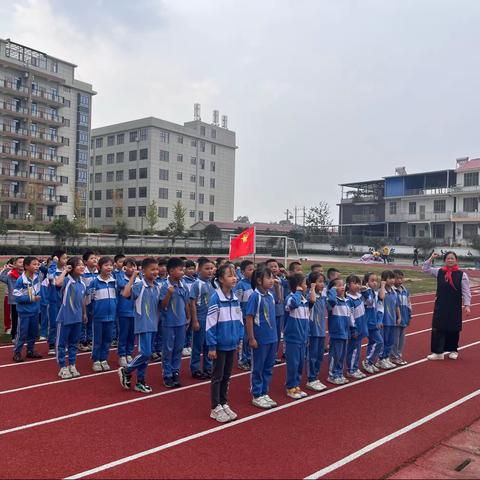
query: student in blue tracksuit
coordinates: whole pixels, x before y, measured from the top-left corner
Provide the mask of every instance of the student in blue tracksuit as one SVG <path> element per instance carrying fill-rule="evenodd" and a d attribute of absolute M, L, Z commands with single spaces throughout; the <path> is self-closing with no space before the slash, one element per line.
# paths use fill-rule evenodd
<path fill-rule="evenodd" d="M 329 376 L 326 381 L 337 385 L 341 385 L 350 382 L 344 376 L 343 372 L 347 350 L 347 344 L 350 334 L 350 330 L 354 325 L 352 319 L 351 310 L 345 297 L 345 288 L 343 280 L 339 277 L 329 282 L 327 293 L 328 317 L 329 339 Z"/>
<path fill-rule="evenodd" d="M 126 257 L 124 254 L 120 253 L 116 255 L 115 255 L 113 260 L 114 264 L 114 268 L 112 273 L 113 277 L 117 280 L 117 277 L 122 275 L 123 274 Z"/>
<path fill-rule="evenodd" d="M 253 272 L 251 284 L 254 291 L 247 302 L 245 327 L 249 341 L 249 345 L 252 350 L 251 391 L 253 397 L 252 404 L 260 408 L 268 409 L 278 405 L 268 394 L 277 352 L 276 350 L 278 337 L 275 318 L 275 303 L 274 298 L 270 291 L 274 283 L 273 273 L 268 267 L 260 266 Z"/>
<path fill-rule="evenodd" d="M 362 339 L 368 337 L 367 319 L 366 321 L 364 301 L 360 292 L 362 288 L 361 279 L 355 275 L 349 275 L 346 280 L 347 304 L 351 311 L 354 326 L 350 331 L 350 337 L 348 341 L 347 348 L 346 362 L 347 376 L 357 379 L 365 378 L 366 376 L 359 368 Z"/>
<path fill-rule="evenodd" d="M 405 343 L 405 329 L 409 326 L 412 316 L 412 311 L 410 295 L 409 291 L 403 286 L 404 274 L 401 270 L 394 270 L 395 279 L 394 286 L 397 292 L 399 302 L 400 314 L 400 324 L 395 326 L 394 340 L 392 350 L 390 357 L 391 362 L 398 365 L 406 365 L 407 363 L 403 358 L 403 351 Z"/>
<path fill-rule="evenodd" d="M 365 311 L 368 333 L 368 342 L 365 359 L 363 365 L 365 371 L 372 374 L 380 370 L 375 366 L 383 349 L 383 338 L 382 334 L 383 324 L 383 296 L 376 293 L 377 287 L 377 274 L 369 272 L 364 275 L 363 284 L 366 288 L 361 292 L 365 307 Z"/>
<path fill-rule="evenodd" d="M 98 262 L 99 274 L 90 284 L 87 290 L 86 298 L 90 298 L 92 306 L 93 324 L 93 340 L 92 359 L 93 363 L 92 368 L 94 372 L 109 371 L 110 367 L 107 360 L 113 336 L 113 325 L 116 319 L 117 309 L 116 282 L 112 275 L 113 267 L 113 260 L 109 257 L 102 257 Z"/>
<path fill-rule="evenodd" d="M 378 364 L 379 368 L 386 369 L 396 368 L 396 365 L 389 360 L 394 342 L 395 336 L 395 327 L 400 324 L 400 305 L 398 296 L 394 286 L 395 281 L 395 277 L 392 271 L 387 270 L 382 272 L 382 288 L 385 292 L 384 297 L 384 310 L 383 329 L 384 347 L 382 352 L 380 355 L 380 360 Z"/>
<path fill-rule="evenodd" d="M 286 363 L 286 393 L 290 398 L 299 399 L 307 396 L 308 394 L 302 391 L 300 386 L 306 355 L 306 349 L 309 332 L 309 308 L 308 301 L 305 295 L 307 288 L 305 276 L 301 273 L 292 273 L 289 278 L 290 293 L 285 300 L 285 309 L 286 313 L 285 318 L 284 332 Z"/>
<path fill-rule="evenodd" d="M 157 332 L 154 333 L 153 338 L 152 352 L 151 361 L 154 362 L 160 361 L 162 356 L 162 349 L 163 345 L 162 338 L 162 327 L 165 317 L 165 313 L 161 308 L 159 318 L 159 322 Z M 160 286 L 166 282 L 168 274 L 167 271 L 167 258 L 163 257 L 159 257 L 157 260 L 158 266 L 158 276 L 156 281 Z"/>
<path fill-rule="evenodd" d="M 309 277 L 311 282 L 308 294 L 310 312 L 309 317 L 309 334 L 307 358 L 307 382 L 306 387 L 315 391 L 321 391 L 327 388 L 318 378 L 324 355 L 325 347 L 327 309 L 326 308 L 326 295 L 324 295 L 325 281 L 325 276 L 319 271 L 315 271 L 310 273 Z"/>
<path fill-rule="evenodd" d="M 85 352 L 92 350 L 93 326 L 93 305 L 90 298 L 87 296 L 86 304 L 87 322 L 83 324 L 82 331 L 81 341 L 79 345 L 79 350 Z M 88 291 L 92 282 L 98 275 L 98 257 L 96 253 L 92 251 L 86 251 L 82 258 L 85 266 L 85 270 L 82 276 L 82 280 L 86 286 Z"/>
<path fill-rule="evenodd" d="M 235 295 L 240 302 L 243 318 L 246 316 L 246 307 L 250 296 L 253 292 L 251 280 L 254 269 L 254 263 L 248 259 L 241 262 L 240 266 L 242 278 L 237 284 L 235 288 Z M 241 352 L 239 356 L 238 366 L 241 370 L 250 371 L 251 369 L 251 349 L 248 342 L 248 336 L 246 331 L 244 331 Z"/>
<path fill-rule="evenodd" d="M 48 269 L 47 277 L 49 281 L 49 299 L 48 314 L 49 318 L 48 341 L 48 355 L 56 355 L 55 345 L 57 328 L 56 330 L 56 320 L 61 303 L 62 302 L 61 289 L 55 285 L 55 281 L 61 274 L 67 263 L 68 258 L 66 252 L 62 250 L 54 252 L 50 265 Z"/>
<path fill-rule="evenodd" d="M 198 258 L 198 277 L 190 289 L 190 303 L 191 321 L 193 333 L 192 351 L 190 365 L 191 374 L 193 378 L 200 379 L 211 378 L 212 372 L 212 363 L 208 356 L 208 349 L 205 338 L 206 330 L 206 320 L 210 298 L 215 293 L 215 289 L 212 284 L 215 266 L 213 262 L 205 257 Z M 201 363 L 201 354 L 202 356 L 202 366 Z"/>
<path fill-rule="evenodd" d="M 16 303 L 18 315 L 18 326 L 15 341 L 13 359 L 16 362 L 23 362 L 22 353 L 23 345 L 27 342 L 27 358 L 37 359 L 42 357 L 34 349 L 35 342 L 38 334 L 41 294 L 41 278 L 38 273 L 40 263 L 36 257 L 25 257 L 24 262 L 24 272 L 16 281 L 13 291 Z"/>
<path fill-rule="evenodd" d="M 181 385 L 179 378 L 182 355 L 182 351 L 185 340 L 186 329 L 190 320 L 189 297 L 189 291 L 182 280 L 184 272 L 184 262 L 179 258 L 173 257 L 168 260 L 167 265 L 168 278 L 161 288 L 160 296 L 161 302 L 161 309 L 165 315 L 162 321 L 162 340 L 163 344 L 162 353 L 163 380 L 166 387 L 171 388 L 180 387 Z"/>
<path fill-rule="evenodd" d="M 196 270 L 197 268 L 195 262 L 191 260 L 185 260 L 185 268 L 183 280 L 189 291 L 190 291 L 197 277 L 196 274 Z M 192 351 L 192 322 L 190 322 L 187 329 L 185 338 L 185 342 L 184 347 L 182 351 L 182 356 L 187 356 L 191 355 Z"/>
<path fill-rule="evenodd" d="M 24 256 L 14 258 L 11 264 L 7 264 L 0 273 L 0 282 L 5 283 L 8 294 L 8 303 L 10 307 L 11 325 L 11 330 L 10 332 L 12 341 L 14 341 L 16 335 L 18 323 L 18 314 L 16 306 L 16 300 L 13 294 L 16 282 L 23 272 L 23 268 Z"/>
<path fill-rule="evenodd" d="M 134 348 L 134 341 L 135 339 L 134 328 L 135 308 L 134 301 L 131 295 L 125 296 L 125 288 L 129 283 L 132 276 L 137 270 L 137 262 L 132 258 L 124 259 L 122 272 L 116 275 L 117 296 L 118 300 L 117 309 L 117 318 L 119 327 L 118 332 L 118 346 L 117 351 L 119 359 L 119 366 L 123 367 L 132 361 L 132 356 Z M 134 284 L 141 281 L 137 275 L 134 279 Z"/>
<path fill-rule="evenodd" d="M 67 379 L 80 376 L 80 374 L 76 367 L 77 348 L 81 335 L 83 322 L 86 317 L 86 310 L 84 300 L 86 287 L 82 280 L 82 275 L 85 269 L 83 261 L 80 257 L 74 257 L 69 259 L 66 266 L 59 277 L 55 280 L 56 286 L 61 288 L 62 301 L 57 318 L 57 330 L 56 345 L 57 361 L 60 368 L 58 376 L 63 379 Z M 68 360 L 69 366 L 67 367 L 65 358 L 68 347 Z"/>
<path fill-rule="evenodd" d="M 228 422 L 237 418 L 237 414 L 228 406 L 228 388 L 235 355 L 237 349 L 243 336 L 243 318 L 240 303 L 233 291 L 237 281 L 234 266 L 227 264 L 222 264 L 217 270 L 214 280 L 220 286 L 210 298 L 206 322 L 206 339 L 209 350 L 209 357 L 213 362 L 213 368 L 211 384 L 211 408 L 210 417 L 221 423 Z"/>
<path fill-rule="evenodd" d="M 136 283 L 136 279 L 138 272 L 134 269 L 128 283 L 124 288 L 123 295 L 127 298 L 131 297 L 134 302 L 135 310 L 134 332 L 138 339 L 138 344 L 139 350 L 137 356 L 130 361 L 126 367 L 120 367 L 118 373 L 120 380 L 121 386 L 125 389 L 129 390 L 131 386 L 131 377 L 133 372 L 137 370 L 137 382 L 134 390 L 147 394 L 152 392 L 152 388 L 146 384 L 146 372 L 151 355 L 154 335 L 158 327 L 159 308 L 161 286 L 157 281 L 159 267 L 157 260 L 151 257 L 147 257 L 142 262 L 142 280 Z"/>

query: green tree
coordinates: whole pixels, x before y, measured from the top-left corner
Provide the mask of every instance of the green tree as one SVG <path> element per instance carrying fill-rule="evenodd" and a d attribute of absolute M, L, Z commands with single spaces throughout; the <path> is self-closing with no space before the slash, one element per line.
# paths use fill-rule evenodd
<path fill-rule="evenodd" d="M 415 242 L 415 247 L 419 249 L 424 257 L 427 258 L 431 251 L 435 246 L 435 244 L 434 240 L 429 237 L 424 237 L 420 238 L 417 238 Z"/>
<path fill-rule="evenodd" d="M 61 217 L 53 220 L 49 226 L 49 232 L 55 236 L 56 243 L 61 246 L 65 246 L 69 238 L 75 235 L 73 231 L 75 227 L 74 227 L 72 222 L 65 218 Z"/>
<path fill-rule="evenodd" d="M 176 239 L 184 235 L 185 235 L 185 226 L 186 208 L 184 208 L 181 202 L 177 201 L 174 208 L 173 215 L 173 221 L 168 224 L 167 229 L 167 234 L 171 241 L 172 253 L 174 253 L 174 247 Z"/>
<path fill-rule="evenodd" d="M 155 230 L 155 227 L 158 222 L 158 211 L 157 206 L 155 201 L 152 201 L 149 205 L 146 212 L 146 217 L 145 217 L 147 222 L 149 233 L 149 234 L 153 234 Z"/>
<path fill-rule="evenodd" d="M 125 220 L 119 219 L 116 223 L 114 231 L 116 233 L 117 237 L 121 242 L 123 251 L 125 244 L 129 236 L 129 230 L 127 224 Z"/>
<path fill-rule="evenodd" d="M 207 242 L 210 249 L 211 253 L 213 253 L 213 241 L 221 239 L 222 235 L 220 228 L 216 225 L 212 223 L 213 224 L 208 224 L 206 228 L 203 230 L 202 235 L 204 237 L 206 246 L 207 246 Z"/>
<path fill-rule="evenodd" d="M 305 222 L 307 233 L 315 235 L 324 234 L 328 231 L 328 227 L 329 227 L 333 224 L 330 212 L 330 208 L 328 203 L 324 201 L 320 201 L 319 205 L 310 208 L 306 214 Z"/>

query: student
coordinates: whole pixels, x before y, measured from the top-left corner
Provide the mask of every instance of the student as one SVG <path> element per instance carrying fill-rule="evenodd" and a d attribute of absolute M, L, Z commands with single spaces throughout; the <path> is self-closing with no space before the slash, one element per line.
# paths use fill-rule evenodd
<path fill-rule="evenodd" d="M 40 333 L 39 340 L 43 341 L 47 340 L 48 336 L 49 319 L 48 315 L 49 303 L 49 281 L 46 274 L 44 276 L 42 273 L 43 280 L 42 279 L 41 290 L 40 313 Z M 50 258 L 45 265 L 46 272 L 48 272 L 48 266 L 51 260 Z M 41 274 L 41 270 L 39 270 Z"/>
<path fill-rule="evenodd" d="M 365 371 L 372 374 L 380 370 L 375 366 L 383 349 L 383 338 L 382 334 L 383 324 L 383 297 L 376 293 L 377 285 L 377 274 L 369 272 L 364 275 L 363 284 L 366 288 L 362 293 L 362 297 L 364 302 L 367 327 L 368 331 L 368 342 L 365 359 L 363 365 Z"/>
<path fill-rule="evenodd" d="M 328 282 L 330 282 L 337 279 L 338 278 L 340 278 L 340 271 L 337 269 L 333 267 L 332 267 L 327 270 L 327 278 Z"/>
<path fill-rule="evenodd" d="M 382 282 L 381 293 L 384 294 L 384 312 L 383 327 L 384 347 L 382 352 L 380 355 L 380 360 L 377 366 L 382 369 L 389 369 L 394 368 L 397 366 L 389 360 L 394 342 L 395 328 L 396 325 L 400 325 L 400 305 L 398 296 L 394 286 L 395 280 L 395 276 L 393 272 L 388 270 L 382 272 Z"/>
<path fill-rule="evenodd" d="M 310 274 L 310 289 L 308 293 L 309 305 L 310 310 L 309 317 L 309 334 L 307 360 L 307 376 L 308 382 L 305 387 L 315 391 L 321 391 L 327 388 L 318 378 L 324 355 L 325 348 L 326 326 L 326 295 L 324 294 L 325 280 L 325 276 L 320 271 L 316 271 Z"/>
<path fill-rule="evenodd" d="M 297 274 L 303 274 L 302 266 L 301 262 L 297 261 L 294 261 L 290 263 L 288 267 L 288 272 L 289 276 L 291 276 Z"/>
<path fill-rule="evenodd" d="M 181 385 L 179 378 L 183 348 L 185 340 L 186 329 L 190 319 L 189 302 L 189 291 L 182 280 L 184 273 L 184 262 L 177 257 L 173 257 L 168 260 L 167 265 L 168 278 L 163 284 L 160 291 L 161 309 L 165 315 L 162 321 L 162 336 L 163 346 L 162 353 L 163 383 L 168 388 L 180 387 Z"/>
<path fill-rule="evenodd" d="M 235 295 L 238 299 L 241 306 L 243 319 L 246 317 L 246 308 L 249 298 L 253 292 L 251 281 L 254 269 L 254 263 L 250 260 L 243 260 L 240 266 L 242 278 L 237 284 L 235 288 Z M 248 335 L 245 329 L 243 337 L 242 346 L 239 356 L 238 368 L 245 371 L 251 371 L 251 351 L 248 340 Z"/>
<path fill-rule="evenodd" d="M 17 280 L 14 287 L 13 292 L 16 302 L 18 317 L 18 325 L 14 348 L 13 360 L 16 362 L 23 362 L 22 353 L 23 345 L 27 342 L 27 358 L 34 359 L 42 358 L 43 357 L 34 350 L 35 343 L 38 333 L 39 324 L 41 279 L 38 273 L 40 263 L 36 257 L 25 257 L 24 262 L 24 272 Z"/>
<path fill-rule="evenodd" d="M 330 281 L 327 292 L 327 302 L 329 313 L 328 321 L 329 335 L 329 374 L 327 381 L 332 384 L 341 385 L 348 383 L 350 381 L 345 378 L 343 372 L 345 361 L 350 328 L 353 324 L 351 317 L 351 313 L 345 297 L 345 288 L 343 280 L 338 277 Z"/>
<path fill-rule="evenodd" d="M 315 263 L 311 265 L 310 270 L 311 270 L 307 277 L 307 286 L 312 285 L 310 284 L 315 283 L 312 280 L 312 276 L 313 274 L 318 272 L 323 274 L 323 267 L 321 264 Z"/>
<path fill-rule="evenodd" d="M 113 336 L 113 326 L 116 319 L 117 307 L 116 282 L 112 275 L 113 267 L 113 260 L 109 257 L 101 257 L 98 262 L 99 274 L 90 284 L 87 290 L 86 296 L 91 299 L 93 320 L 93 340 L 92 359 L 93 363 L 92 368 L 93 372 L 109 371 L 110 367 L 107 361 L 110 348 Z"/>
<path fill-rule="evenodd" d="M 214 263 L 206 257 L 200 257 L 198 260 L 198 277 L 190 289 L 190 301 L 191 321 L 193 333 L 192 351 L 190 365 L 192 377 L 196 379 L 212 378 L 212 363 L 208 356 L 208 348 L 206 342 L 206 321 L 209 301 L 215 291 L 212 283 L 214 268 Z M 202 366 L 199 358 L 202 354 Z"/>
<path fill-rule="evenodd" d="M 11 323 L 11 329 L 10 333 L 12 341 L 15 339 L 18 325 L 18 316 L 16 298 L 13 292 L 18 278 L 22 275 L 24 266 L 24 257 L 20 256 L 15 258 L 12 262 L 7 264 L 0 273 L 0 281 L 6 284 L 6 288 L 8 293 L 8 302 L 10 307 Z"/>
<path fill-rule="evenodd" d="M 158 330 L 153 334 L 153 341 L 151 361 L 156 362 L 160 361 L 162 357 L 162 327 L 163 321 L 165 317 L 165 312 L 162 310 L 160 310 Z M 168 274 L 167 271 L 167 264 L 168 260 L 167 257 L 158 257 L 157 261 L 158 267 L 158 276 L 156 280 L 159 285 L 161 286 L 166 282 Z"/>
<path fill-rule="evenodd" d="M 196 280 L 196 265 L 194 261 L 190 260 L 185 260 L 185 270 L 183 280 L 189 291 L 192 289 L 193 284 Z M 192 353 L 192 323 L 190 322 L 187 329 L 186 334 L 184 347 L 182 351 L 182 356 L 190 356 Z"/>
<path fill-rule="evenodd" d="M 115 255 L 113 262 L 114 262 L 114 269 L 112 273 L 115 279 L 123 273 L 123 269 L 126 258 L 126 256 L 122 253 L 118 253 L 120 254 Z"/>
<path fill-rule="evenodd" d="M 206 323 L 206 339 L 209 350 L 208 356 L 213 362 L 213 368 L 211 384 L 211 408 L 210 417 L 221 423 L 228 422 L 237 418 L 237 414 L 228 406 L 228 388 L 236 350 L 243 336 L 243 321 L 240 303 L 233 291 L 237 281 L 234 268 L 228 265 L 223 265 L 218 268 L 215 279 L 220 287 L 210 298 Z"/>
<path fill-rule="evenodd" d="M 408 290 L 403 286 L 404 274 L 401 270 L 393 270 L 395 277 L 394 286 L 397 292 L 399 302 L 400 314 L 400 324 L 397 324 L 394 329 L 394 338 L 392 350 L 390 357 L 391 362 L 398 365 L 406 365 L 407 363 L 403 358 L 403 352 L 405 341 L 405 329 L 409 326 L 412 316 L 412 311 L 410 295 Z"/>
<path fill-rule="evenodd" d="M 130 277 L 128 284 L 124 287 L 122 295 L 126 298 L 131 297 L 134 302 L 135 308 L 134 333 L 138 339 L 138 346 L 139 350 L 137 356 L 129 362 L 127 366 L 119 368 L 118 373 L 122 388 L 129 390 L 131 387 L 131 377 L 133 372 L 137 370 L 137 382 L 134 388 L 137 391 L 148 394 L 152 392 L 152 388 L 145 381 L 147 367 L 151 356 L 153 341 L 153 337 L 158 327 L 158 307 L 160 300 L 160 293 L 161 287 L 157 281 L 159 268 L 157 260 L 151 257 L 147 257 L 142 262 L 143 279 L 139 282 L 135 282 L 138 273 L 135 269 Z"/>
<path fill-rule="evenodd" d="M 76 367 L 77 348 L 82 332 L 82 323 L 86 316 L 86 309 L 84 300 L 86 287 L 81 278 L 85 268 L 82 258 L 74 257 L 69 259 L 61 274 L 55 281 L 57 288 L 61 288 L 62 301 L 57 318 L 57 334 L 56 343 L 57 361 L 60 368 L 58 375 L 61 379 L 68 379 L 80 376 L 80 374 Z M 68 347 L 68 361 L 69 365 L 67 368 L 65 358 Z"/>
<path fill-rule="evenodd" d="M 271 399 L 268 393 L 276 357 L 278 337 L 275 318 L 275 303 L 274 298 L 270 291 L 273 287 L 274 281 L 273 273 L 268 267 L 260 266 L 252 273 L 251 286 L 255 289 L 248 301 L 245 312 L 246 316 L 245 329 L 247 333 L 249 345 L 252 351 L 251 393 L 253 397 L 252 404 L 263 409 L 269 409 L 277 406 L 277 402 Z"/>
<path fill-rule="evenodd" d="M 305 295 L 307 288 L 305 276 L 301 273 L 292 273 L 289 278 L 289 284 L 291 292 L 287 297 L 285 301 L 285 309 L 286 313 L 285 318 L 284 332 L 286 363 L 286 393 L 288 397 L 295 399 L 299 399 L 309 395 L 301 390 L 300 386 L 306 354 L 306 347 L 308 339 L 309 329 L 309 312 L 308 301 Z"/>
<path fill-rule="evenodd" d="M 48 269 L 47 278 L 49 282 L 49 303 L 48 312 L 49 320 L 48 343 L 48 355 L 56 355 L 55 345 L 56 339 L 56 320 L 62 300 L 61 292 L 60 288 L 57 288 L 55 284 L 55 280 L 62 272 L 67 263 L 68 258 L 66 252 L 62 250 L 57 250 L 52 256 L 52 260 Z"/>
<path fill-rule="evenodd" d="M 347 345 L 346 363 L 347 371 L 347 376 L 357 379 L 365 378 L 367 376 L 359 370 L 359 365 L 361 350 L 362 339 L 368 336 L 367 322 L 366 322 L 364 301 L 360 292 L 362 287 L 361 281 L 359 277 L 355 275 L 349 275 L 346 280 L 347 304 L 351 312 L 353 326 L 350 330 L 349 339 Z"/>
<path fill-rule="evenodd" d="M 119 328 L 118 332 L 119 334 L 117 351 L 119 359 L 119 366 L 123 367 L 132 361 L 132 356 L 134 348 L 134 342 L 135 338 L 134 329 L 135 308 L 134 301 L 131 295 L 124 296 L 125 288 L 129 283 L 132 276 L 137 270 L 137 264 L 134 258 L 125 258 L 122 267 L 122 272 L 117 274 L 116 282 L 118 303 L 117 308 L 117 315 Z M 133 284 L 141 281 L 136 274 L 133 280 Z"/>
<path fill-rule="evenodd" d="M 93 323 L 93 305 L 90 298 L 87 296 L 86 304 L 87 322 L 83 324 L 81 340 L 79 347 L 79 351 L 85 352 L 92 351 Z M 82 280 L 88 291 L 92 282 L 98 275 L 98 258 L 96 253 L 92 251 L 86 251 L 82 257 L 83 262 L 85 266 L 84 272 L 82 276 Z"/>

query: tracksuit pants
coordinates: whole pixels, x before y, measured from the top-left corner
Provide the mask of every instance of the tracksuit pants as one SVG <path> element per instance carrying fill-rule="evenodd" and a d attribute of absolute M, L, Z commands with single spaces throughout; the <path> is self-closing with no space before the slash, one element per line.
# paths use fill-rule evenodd
<path fill-rule="evenodd" d="M 239 361 L 242 365 L 243 364 L 251 363 L 251 349 L 249 345 L 248 334 L 245 327 L 242 343 L 242 347 L 239 356 Z"/>
<path fill-rule="evenodd" d="M 131 374 L 135 370 L 137 370 L 137 381 L 141 382 L 145 382 L 145 378 L 146 370 L 152 353 L 152 349 L 153 339 L 156 332 L 148 332 L 144 333 L 139 333 L 137 339 L 138 337 L 138 353 L 127 366 L 125 370 L 127 374 Z"/>
<path fill-rule="evenodd" d="M 62 323 L 57 323 L 56 353 L 58 365 L 62 368 L 66 366 L 65 356 L 66 347 L 68 347 L 68 359 L 69 365 L 75 365 L 77 353 L 78 344 L 80 340 L 82 331 L 82 322 L 71 324 L 66 325 Z"/>
<path fill-rule="evenodd" d="M 276 356 L 278 343 L 265 344 L 259 344 L 257 349 L 252 349 L 251 391 L 252 395 L 256 398 L 268 394 L 269 386 L 272 377 Z"/>
<path fill-rule="evenodd" d="M 319 374 L 323 359 L 325 350 L 325 337 L 316 337 L 310 336 L 309 340 L 307 356 L 307 361 L 308 369 L 307 374 L 308 382 L 312 382 L 318 379 Z"/>
<path fill-rule="evenodd" d="M 190 322 L 186 331 L 185 341 L 184 346 L 184 348 L 188 348 L 192 347 L 192 340 L 193 334 L 192 327 L 192 323 Z"/>
<path fill-rule="evenodd" d="M 88 306 L 87 308 L 87 323 L 83 323 L 82 332 L 82 343 L 85 345 L 89 343 L 92 343 L 93 337 L 93 312 L 89 311 Z"/>
<path fill-rule="evenodd" d="M 382 353 L 380 354 L 380 358 L 383 359 L 388 359 L 390 356 L 394 342 L 395 326 L 390 326 L 384 325 L 383 332 L 384 345 Z"/>
<path fill-rule="evenodd" d="M 44 305 L 41 305 L 40 318 L 40 336 L 47 338 L 48 328 L 48 324 L 49 320 L 48 315 L 48 304 Z"/>
<path fill-rule="evenodd" d="M 460 333 L 459 331 L 453 332 L 433 328 L 431 334 L 431 349 L 432 353 L 441 354 L 445 352 L 457 352 L 458 350 L 459 337 Z"/>
<path fill-rule="evenodd" d="M 185 340 L 186 325 L 183 325 L 174 327 L 162 326 L 162 340 L 163 344 L 162 355 L 163 378 L 171 378 L 175 374 L 179 374 L 181 365 L 182 356 L 182 352 Z"/>
<path fill-rule="evenodd" d="M 118 321 L 119 325 L 118 334 L 118 349 L 117 347 L 118 356 L 121 357 L 132 355 L 134 348 L 134 342 L 135 338 L 134 331 L 134 317 L 130 317 L 120 316 Z"/>
<path fill-rule="evenodd" d="M 357 337 L 353 337 L 349 338 L 347 345 L 346 364 L 347 369 L 350 374 L 352 374 L 359 369 L 359 365 L 361 350 L 362 336 L 358 335 Z"/>
<path fill-rule="evenodd" d="M 306 347 L 305 343 L 296 343 L 286 342 L 285 346 L 286 364 L 287 369 L 286 388 L 289 389 L 300 386 L 305 361 Z"/>
<path fill-rule="evenodd" d="M 48 336 L 47 341 L 48 339 L 48 345 L 55 345 L 56 341 L 57 329 L 57 318 L 60 306 L 58 303 L 52 302 L 48 306 L 48 315 L 49 321 Z"/>
<path fill-rule="evenodd" d="M 8 302 L 8 297 L 9 296 L 5 295 L 3 304 L 4 310 L 4 330 L 6 331 L 10 329 L 11 329 L 11 321 L 10 310 L 11 312 L 10 306 Z"/>
<path fill-rule="evenodd" d="M 394 326 L 394 339 L 390 357 L 397 359 L 402 359 L 402 356 L 405 342 L 405 338 L 406 326 Z"/>
<path fill-rule="evenodd" d="M 277 346 L 277 355 L 280 346 L 281 340 L 281 334 L 283 330 L 283 326 L 284 316 L 282 315 L 277 315 L 276 318 L 276 324 L 278 337 Z M 283 351 L 282 354 L 284 353 Z"/>
<path fill-rule="evenodd" d="M 368 346 L 367 344 L 366 360 L 370 365 L 374 365 L 377 361 L 383 349 L 384 342 L 382 334 L 380 329 L 374 328 L 376 329 L 369 329 Z"/>
<path fill-rule="evenodd" d="M 38 321 L 38 314 L 33 315 L 19 315 L 18 320 L 18 325 L 15 339 L 14 352 L 16 354 L 21 354 L 22 349 L 24 344 L 27 343 L 27 352 L 34 352 L 34 346 L 38 333 L 39 324 Z"/>
<path fill-rule="evenodd" d="M 92 359 L 94 362 L 98 361 L 102 362 L 107 360 L 111 344 L 113 337 L 113 321 L 103 321 L 100 319 L 93 321 L 93 342 Z"/>
<path fill-rule="evenodd" d="M 192 347 L 192 351 L 190 363 L 190 369 L 192 373 L 199 371 L 207 372 L 211 372 L 212 368 L 212 361 L 208 357 L 208 348 L 205 337 L 206 335 L 206 321 L 200 321 L 200 329 L 193 332 Z M 203 353 L 203 369 L 201 366 L 201 361 L 200 357 Z"/>
<path fill-rule="evenodd" d="M 217 357 L 213 362 L 213 367 L 211 383 L 211 408 L 214 409 L 219 405 L 224 405 L 228 403 L 228 389 L 236 350 L 224 351 L 218 350 L 216 351 Z"/>
<path fill-rule="evenodd" d="M 10 306 L 11 320 L 11 335 L 12 339 L 15 339 L 18 328 L 18 315 L 17 308 L 16 304 L 11 304 Z"/>
<path fill-rule="evenodd" d="M 346 357 L 347 349 L 347 339 L 335 339 L 330 337 L 329 348 L 329 377 L 334 378 L 339 378 L 343 377 L 343 371 Z"/>
<path fill-rule="evenodd" d="M 162 320 L 161 317 L 157 326 L 157 332 L 154 333 L 152 337 L 152 353 L 162 354 L 163 342 Z"/>

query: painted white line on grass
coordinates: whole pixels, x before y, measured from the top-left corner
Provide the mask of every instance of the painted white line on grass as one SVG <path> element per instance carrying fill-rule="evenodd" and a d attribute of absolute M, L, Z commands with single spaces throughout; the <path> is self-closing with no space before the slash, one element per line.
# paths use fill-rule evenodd
<path fill-rule="evenodd" d="M 274 414 L 285 409 L 292 408 L 299 405 L 336 392 L 356 386 L 366 382 L 374 380 L 417 365 L 428 361 L 426 357 L 410 364 L 376 374 L 357 381 L 318 393 L 292 402 L 239 419 L 238 420 L 196 433 L 158 446 L 96 467 L 67 477 L 66 480 L 80 479 L 127 463 L 191 441 L 224 430 L 243 424 L 264 416 Z M 459 350 L 469 348 L 480 345 L 480 340 L 459 348 Z"/>

